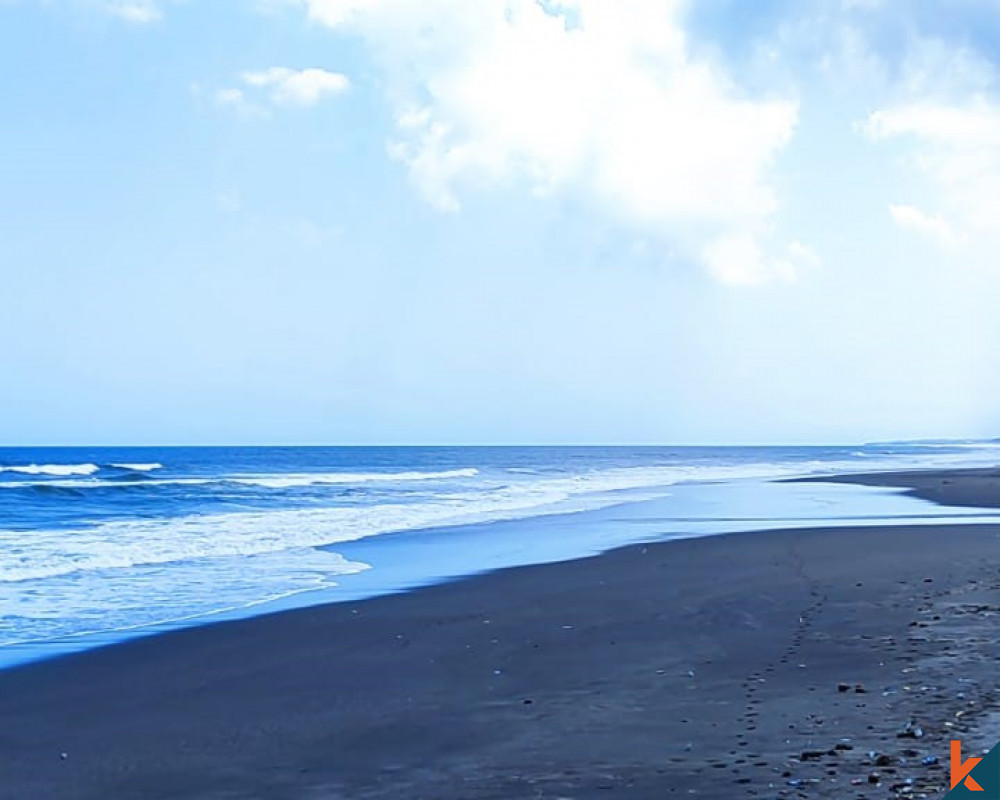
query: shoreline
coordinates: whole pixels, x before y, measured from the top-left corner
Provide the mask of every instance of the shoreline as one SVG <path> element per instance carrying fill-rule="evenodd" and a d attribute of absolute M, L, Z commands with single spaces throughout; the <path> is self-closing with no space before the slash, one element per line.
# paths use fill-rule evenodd
<path fill-rule="evenodd" d="M 947 783 L 947 740 L 961 736 L 976 747 L 993 745 L 1000 734 L 1000 696 L 993 687 L 996 652 L 987 627 L 1000 608 L 996 555 L 1000 550 L 1000 525 L 938 525 L 802 529 L 718 535 L 626 547 L 574 561 L 513 568 L 368 600 L 310 607 L 172 632 L 0 671 L 0 798 L 456 797 L 471 798 L 623 796 L 637 798 L 690 794 L 698 796 L 883 797 L 912 778 L 911 796 L 942 796 Z M 1000 505 L 995 482 L 984 475 L 936 471 L 931 487 L 915 472 L 903 487 L 986 507 Z M 859 482 L 872 476 L 823 477 L 822 482 Z M 883 485 L 898 486 L 901 473 L 886 473 Z M 920 738 L 897 736 L 920 727 Z"/>
<path fill-rule="evenodd" d="M 181 629 L 265 615 L 291 609 L 342 602 L 355 602 L 383 595 L 404 592 L 513 567 L 573 560 L 634 544 L 722 534 L 811 527 L 904 524 L 1000 524 L 1000 512 L 994 509 L 948 508 L 925 503 L 896 488 L 830 482 L 828 475 L 775 479 L 743 478 L 718 482 L 682 482 L 655 490 L 627 490 L 616 494 L 615 500 L 592 507 L 519 517 L 392 532 L 318 547 L 366 567 L 363 571 L 334 577 L 333 581 L 318 580 L 315 587 L 240 604 L 118 627 L 100 625 L 94 629 L 5 643 L 0 648 L 0 670 Z"/>
<path fill-rule="evenodd" d="M 957 470 L 936 469 L 913 471 L 898 471 L 836 475 L 835 483 L 875 487 L 887 487 L 905 489 L 904 494 L 938 504 L 961 507 L 1000 508 L 1000 468 L 973 468 Z M 824 482 L 824 478 L 819 475 L 784 481 L 790 483 L 809 483 Z"/>

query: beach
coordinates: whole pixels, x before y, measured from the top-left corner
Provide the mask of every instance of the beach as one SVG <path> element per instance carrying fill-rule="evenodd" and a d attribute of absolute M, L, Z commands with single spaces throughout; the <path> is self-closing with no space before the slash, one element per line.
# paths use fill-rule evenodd
<path fill-rule="evenodd" d="M 994 745 L 1000 736 L 994 631 L 1000 604 L 1000 526 L 934 524 L 768 531 L 637 545 L 574 561 L 513 568 L 395 595 L 296 610 L 164 634 L 0 672 L 0 799 L 139 798 L 383 798 L 942 797 L 948 788 L 948 740 L 961 738 L 968 754 Z M 940 503 L 986 507 L 1000 504 L 996 470 L 869 475 L 845 480 L 910 489 Z"/>

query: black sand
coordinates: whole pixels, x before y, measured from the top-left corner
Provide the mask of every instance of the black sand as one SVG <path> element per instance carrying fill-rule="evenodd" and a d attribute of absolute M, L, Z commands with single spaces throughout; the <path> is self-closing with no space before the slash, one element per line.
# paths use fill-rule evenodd
<path fill-rule="evenodd" d="M 948 740 L 961 737 L 969 750 L 993 745 L 1000 736 L 997 627 L 1000 611 L 1000 526 L 931 526 L 754 533 L 633 547 L 578 561 L 509 570 L 398 596 L 301 610 L 169 634 L 0 673 L 0 798 L 22 800 L 146 798 L 539 798 L 942 797 L 947 788 Z M 997 505 L 999 484 L 979 473 L 889 478 L 943 501 Z"/>

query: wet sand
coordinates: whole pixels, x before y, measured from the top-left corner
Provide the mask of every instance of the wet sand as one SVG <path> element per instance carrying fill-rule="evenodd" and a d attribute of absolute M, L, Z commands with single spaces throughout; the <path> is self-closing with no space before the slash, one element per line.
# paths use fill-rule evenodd
<path fill-rule="evenodd" d="M 948 470 L 930 470 L 918 472 L 874 473 L 838 477 L 836 482 L 860 485 L 893 487 L 905 489 L 909 495 L 934 502 L 955 506 L 1000 508 L 1000 468 L 985 468 L 958 471 Z M 823 478 L 808 478 L 797 482 L 823 482 Z"/>
<path fill-rule="evenodd" d="M 1000 618 L 1000 525 L 939 525 L 762 532 L 628 547 L 585 560 L 512 569 L 394 596 L 305 609 L 166 634 L 0 673 L 0 799 L 151 798 L 539 798 L 942 797 L 947 789 L 948 740 L 962 737 L 968 750 L 992 746 L 1000 736 L 997 623 Z M 976 471 L 886 477 L 938 501 L 994 506 L 1000 503 L 997 479 Z"/>

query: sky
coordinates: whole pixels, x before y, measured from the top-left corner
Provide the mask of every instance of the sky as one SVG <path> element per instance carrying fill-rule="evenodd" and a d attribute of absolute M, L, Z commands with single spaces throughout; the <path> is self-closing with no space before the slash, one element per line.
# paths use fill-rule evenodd
<path fill-rule="evenodd" d="M 1000 9 L 994 0 L 759 0 L 421 0 L 0 0 L 0 444 L 241 444 L 822 443 L 1000 435 L 1000 94 Z"/>

